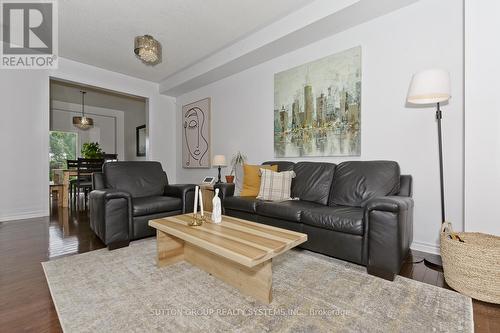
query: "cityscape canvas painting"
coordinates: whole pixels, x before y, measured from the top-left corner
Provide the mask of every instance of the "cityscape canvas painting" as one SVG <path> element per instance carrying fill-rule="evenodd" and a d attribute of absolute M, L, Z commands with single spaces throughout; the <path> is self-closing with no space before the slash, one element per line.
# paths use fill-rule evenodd
<path fill-rule="evenodd" d="M 361 47 L 356 47 L 276 74 L 274 81 L 275 96 L 274 109 L 274 147 L 275 157 L 330 156 L 349 156 L 360 155 L 361 151 L 360 115 L 361 111 Z"/>

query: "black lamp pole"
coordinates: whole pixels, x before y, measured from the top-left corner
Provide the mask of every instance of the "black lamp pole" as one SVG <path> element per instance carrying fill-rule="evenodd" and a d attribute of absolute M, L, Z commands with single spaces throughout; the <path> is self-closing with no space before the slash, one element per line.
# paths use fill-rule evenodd
<path fill-rule="evenodd" d="M 440 176 L 440 182 L 441 204 L 441 209 L 442 223 L 446 222 L 445 221 L 445 212 L 444 191 L 444 187 L 443 164 L 442 141 L 442 134 L 441 125 L 442 113 L 440 109 L 440 103 L 437 103 L 437 107 L 436 116 L 438 127 L 438 134 L 439 150 L 439 154 Z"/>
<path fill-rule="evenodd" d="M 222 183 L 221 178 L 221 166 L 218 166 L 218 179 L 217 184 L 218 184 Z"/>
<path fill-rule="evenodd" d="M 445 223 L 445 212 L 444 189 L 443 162 L 442 143 L 442 132 L 441 127 L 442 113 L 440 107 L 440 103 L 437 103 L 436 117 L 438 129 L 438 136 L 439 156 L 440 178 L 440 185 L 441 207 L 441 223 Z M 424 263 L 428 266 L 434 269 L 442 270 L 443 267 L 441 257 L 438 256 L 430 258 L 425 258 Z"/>

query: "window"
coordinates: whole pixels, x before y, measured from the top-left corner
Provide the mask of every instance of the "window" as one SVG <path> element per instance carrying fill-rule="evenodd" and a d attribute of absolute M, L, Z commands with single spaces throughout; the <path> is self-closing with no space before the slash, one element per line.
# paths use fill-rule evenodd
<path fill-rule="evenodd" d="M 49 131 L 49 158 L 50 164 L 49 177 L 52 182 L 53 170 L 56 169 L 62 169 L 66 168 L 66 160 L 71 159 L 77 159 L 77 147 L 78 137 L 77 133 L 71 132 L 53 131 Z"/>

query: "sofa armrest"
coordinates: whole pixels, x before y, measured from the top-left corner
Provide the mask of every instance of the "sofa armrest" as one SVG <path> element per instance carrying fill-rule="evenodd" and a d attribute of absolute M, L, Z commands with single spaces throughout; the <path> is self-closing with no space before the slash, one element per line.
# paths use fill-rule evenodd
<path fill-rule="evenodd" d="M 367 252 L 365 250 L 367 269 L 370 274 L 377 275 L 392 280 L 398 274 L 407 255 L 413 238 L 413 199 L 409 197 L 395 196 L 389 196 L 372 199 L 368 202 L 365 208 L 365 245 Z"/>
<path fill-rule="evenodd" d="M 221 199 L 222 200 L 227 197 L 230 197 L 234 195 L 235 188 L 235 184 L 233 183 L 220 183 L 214 185 L 214 190 L 218 188 L 219 190 L 219 196 Z"/>
<path fill-rule="evenodd" d="M 182 199 L 182 213 L 192 212 L 194 207 L 194 191 L 196 185 L 192 184 L 170 184 L 165 186 L 164 195 L 167 196 L 176 197 Z"/>
<path fill-rule="evenodd" d="M 369 211 L 376 210 L 380 211 L 395 212 L 407 211 L 408 209 L 413 208 L 413 199 L 409 197 L 399 196 L 387 196 L 385 197 L 380 197 L 370 200 L 367 204 L 365 209 Z"/>
<path fill-rule="evenodd" d="M 101 190 L 93 190 L 90 194 L 89 198 L 90 220 L 90 227 L 96 234 L 110 249 L 128 245 L 130 237 L 133 233 L 132 229 L 133 225 L 132 222 L 133 218 L 132 209 L 132 197 L 128 192 L 110 189 L 103 189 Z"/>

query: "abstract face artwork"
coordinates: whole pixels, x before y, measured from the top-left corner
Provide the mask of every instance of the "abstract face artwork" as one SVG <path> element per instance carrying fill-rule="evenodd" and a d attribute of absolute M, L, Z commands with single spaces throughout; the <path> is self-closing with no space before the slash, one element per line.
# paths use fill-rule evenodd
<path fill-rule="evenodd" d="M 361 47 L 356 47 L 351 49 L 275 74 L 274 83 L 275 94 L 274 113 L 274 147 L 275 157 L 330 156 L 359 156 L 361 152 Z"/>
<path fill-rule="evenodd" d="M 182 107 L 182 124 L 183 138 L 182 136 L 183 146 L 182 162 L 184 168 L 210 168 L 210 99 L 208 98 Z"/>

